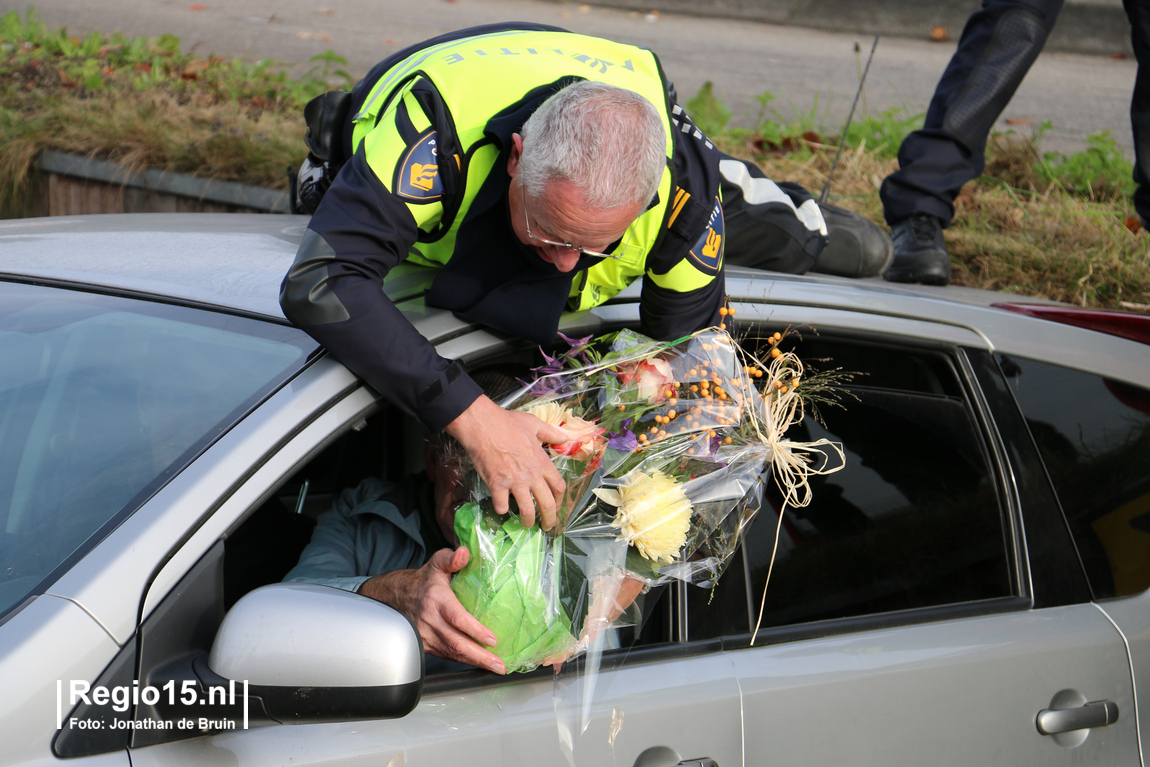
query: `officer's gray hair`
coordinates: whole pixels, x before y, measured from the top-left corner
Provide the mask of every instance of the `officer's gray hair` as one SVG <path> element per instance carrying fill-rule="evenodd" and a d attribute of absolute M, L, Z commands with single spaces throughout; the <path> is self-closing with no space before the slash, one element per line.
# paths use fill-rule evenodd
<path fill-rule="evenodd" d="M 547 99 L 526 122 L 522 130 L 524 146 L 519 168 L 518 181 L 533 198 L 543 196 L 550 181 L 566 179 L 582 192 L 588 207 L 606 209 L 637 204 L 645 209 L 656 193 L 666 165 L 666 127 L 656 108 L 645 98 L 637 93 L 599 82 L 581 81 L 567 87 Z"/>

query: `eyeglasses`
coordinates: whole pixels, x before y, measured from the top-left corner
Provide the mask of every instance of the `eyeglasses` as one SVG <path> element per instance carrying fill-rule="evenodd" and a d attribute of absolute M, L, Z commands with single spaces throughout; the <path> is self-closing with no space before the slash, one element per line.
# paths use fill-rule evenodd
<path fill-rule="evenodd" d="M 626 255 L 637 221 L 632 223 L 628 228 L 628 235 L 627 240 L 619 250 L 617 255 L 610 254 L 575 246 L 568 242 L 556 241 L 536 236 L 531 232 L 526 204 L 526 196 L 522 194 L 526 229 L 529 238 L 537 242 L 550 246 L 563 248 L 580 253 L 581 255 L 602 258 L 621 259 Z"/>

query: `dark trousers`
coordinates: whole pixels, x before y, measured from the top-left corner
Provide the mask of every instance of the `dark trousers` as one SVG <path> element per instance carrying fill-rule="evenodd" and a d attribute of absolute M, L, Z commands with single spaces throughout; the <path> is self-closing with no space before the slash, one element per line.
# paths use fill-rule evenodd
<path fill-rule="evenodd" d="M 920 212 L 930 214 L 949 224 L 954 212 L 953 203 L 964 184 L 982 173 L 987 135 L 1042 49 L 1062 7 L 1064 0 L 984 0 L 982 9 L 972 15 L 965 26 L 957 50 L 939 82 L 925 118 L 923 129 L 907 135 L 899 150 L 900 169 L 885 179 L 880 191 L 887 223 L 892 225 Z M 1136 157 L 1135 180 L 1139 185 L 1134 204 L 1144 220 L 1150 221 L 1150 72 L 1150 8 L 1144 0 L 1123 0 L 1132 25 L 1133 48 L 1140 66 L 1131 108 Z"/>
<path fill-rule="evenodd" d="M 1138 69 L 1131 104 L 1131 116 L 1135 154 L 1134 179 L 1138 186 L 1134 196 L 1135 208 L 1144 222 L 1150 224 L 1150 4 L 1143 0 L 1124 0 L 1124 7 L 1132 28 L 1132 45 L 1138 65 Z"/>

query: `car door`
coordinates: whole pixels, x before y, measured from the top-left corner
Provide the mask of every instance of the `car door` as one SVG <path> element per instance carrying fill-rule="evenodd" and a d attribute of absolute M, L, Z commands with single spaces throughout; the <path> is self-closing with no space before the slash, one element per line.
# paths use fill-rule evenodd
<path fill-rule="evenodd" d="M 1150 379 L 1150 359 L 1145 345 L 1130 341 L 1110 372 L 1094 366 L 1087 370 L 1021 354 L 1000 353 L 995 357 L 1039 451 L 1073 535 L 1099 608 L 1114 622 L 1127 644 L 1136 681 L 1141 677 L 1143 692 L 1150 681 L 1150 596 L 1150 452 L 1150 390 L 1145 385 Z M 1145 710 L 1138 711 L 1142 733 L 1150 726 Z"/>
<path fill-rule="evenodd" d="M 625 764 L 674 765 L 685 760 L 709 759 L 724 767 L 743 764 L 739 687 L 733 664 L 717 640 L 686 645 L 678 641 L 670 596 L 659 596 L 659 608 L 638 648 L 607 651 L 597 672 L 588 674 L 582 662 L 570 662 L 559 676 L 548 669 L 504 678 L 478 671 L 428 677 L 419 706 L 403 719 L 240 728 L 165 743 L 142 737 L 131 751 L 133 765 L 239 765 L 277 763 L 300 765 L 436 765 L 457 762 L 472 765 L 580 765 Z M 144 602 L 155 615 L 166 600 L 197 600 L 194 590 L 181 585 L 213 550 L 221 536 L 231 529 L 274 489 L 300 470 L 301 456 L 311 456 L 325 443 L 309 430 L 286 442 L 277 454 L 269 458 L 172 555 Z M 509 353 L 506 342 L 480 330 L 440 345 L 440 354 L 478 364 Z M 344 407 L 342 431 L 360 424 L 363 408 Z M 140 647 L 149 653 L 147 632 Z M 367 420 L 366 431 L 374 429 L 374 417 Z M 404 439 L 398 439 L 398 449 L 406 450 Z M 167 613 L 178 614 L 180 610 L 164 606 Z M 157 636 L 179 632 L 155 630 Z"/>
<path fill-rule="evenodd" d="M 845 471 L 816 479 L 811 506 L 785 510 L 760 633 L 752 647 L 748 633 L 757 615 L 781 509 L 777 494 L 744 539 L 744 583 L 728 575 L 706 605 L 697 597 L 691 615 L 691 636 L 724 636 L 743 694 L 747 762 L 782 764 L 1140 764 L 1130 664 L 1121 636 L 1100 608 L 1092 603 L 1059 509 L 995 365 L 976 339 L 948 326 L 926 333 L 922 324 L 894 320 L 857 317 L 853 327 L 881 325 L 881 330 L 839 333 L 825 320 L 797 349 L 802 357 L 857 373 L 838 407 L 820 407 L 821 420 L 805 420 L 806 437 L 841 441 L 848 454 Z M 1113 703 L 1119 718 L 1112 725 L 1045 736 L 1036 726 L 1040 711 Z"/>

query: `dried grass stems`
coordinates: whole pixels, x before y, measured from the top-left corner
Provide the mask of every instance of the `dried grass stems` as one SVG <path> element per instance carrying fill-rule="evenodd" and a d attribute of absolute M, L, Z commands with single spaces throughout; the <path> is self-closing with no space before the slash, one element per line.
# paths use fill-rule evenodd
<path fill-rule="evenodd" d="M 286 188 L 286 166 L 304 155 L 302 116 L 296 110 L 286 113 L 264 110 L 252 110 L 234 102 L 187 99 L 163 90 L 135 91 L 108 91 L 93 93 L 82 99 L 66 95 L 46 99 L 34 109 L 15 110 L 0 108 L 0 176 L 5 181 L 0 203 L 18 199 L 26 185 L 36 157 L 44 150 L 57 150 L 114 161 L 132 170 L 154 168 L 273 188 Z"/>
<path fill-rule="evenodd" d="M 988 145 L 985 175 L 965 186 L 956 203 L 956 217 L 944 234 L 952 258 L 953 284 L 1056 300 L 1081 306 L 1150 312 L 1150 238 L 1138 225 L 1132 202 L 1120 186 L 1100 178 L 1085 189 L 1074 189 L 1042 175 L 1041 159 L 1032 140 L 1016 135 L 994 135 Z M 885 158 L 879 147 L 872 149 L 863 144 L 845 149 L 836 172 L 829 202 L 855 211 L 877 222 L 884 224 L 878 190 L 883 178 L 897 168 L 897 160 Z M 822 189 L 834 155 L 834 146 L 809 143 L 798 152 L 779 156 L 761 155 L 746 138 L 724 135 L 715 143 L 733 156 L 756 160 L 770 178 L 797 181 L 816 194 Z"/>

